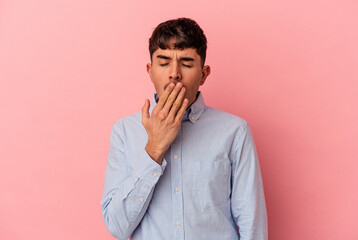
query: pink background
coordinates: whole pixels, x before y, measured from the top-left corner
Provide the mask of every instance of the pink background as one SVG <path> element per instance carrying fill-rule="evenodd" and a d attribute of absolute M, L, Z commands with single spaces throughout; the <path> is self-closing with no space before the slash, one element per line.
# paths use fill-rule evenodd
<path fill-rule="evenodd" d="M 1 0 L 0 8 L 0 239 L 113 239 L 103 224 L 100 206 L 109 142 L 110 129 L 117 119 L 140 110 L 146 98 L 151 98 L 154 89 L 145 70 L 145 65 L 149 60 L 148 39 L 155 26 L 164 20 L 184 16 L 194 18 L 204 30 L 208 39 L 208 51 L 207 64 L 211 65 L 212 73 L 202 89 L 207 104 L 238 115 L 249 121 L 256 141 L 264 183 L 268 212 L 270 240 L 337 239 L 351 240 L 358 239 L 357 217 L 358 213 L 357 110 L 358 96 L 358 2 L 353 0 L 247 1 L 184 1 L 52 0 L 35 0 L 31 1 Z"/>

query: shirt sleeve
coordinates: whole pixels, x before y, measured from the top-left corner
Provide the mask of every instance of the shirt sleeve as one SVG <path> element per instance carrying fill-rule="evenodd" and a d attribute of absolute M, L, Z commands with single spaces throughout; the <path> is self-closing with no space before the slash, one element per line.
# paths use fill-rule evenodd
<path fill-rule="evenodd" d="M 239 129 L 233 143 L 232 150 L 233 165 L 232 170 L 232 184 L 231 207 L 232 215 L 236 224 L 239 228 L 240 240 L 268 240 L 267 217 L 266 206 L 263 186 L 261 173 L 256 149 L 252 134 L 249 125 L 246 123 L 239 128 Z"/>
<path fill-rule="evenodd" d="M 147 153 L 144 148 L 139 150 L 135 159 L 126 159 L 124 146 L 123 127 L 119 120 L 111 129 L 110 145 L 106 169 L 103 195 L 101 203 L 102 212 L 105 224 L 110 233 L 115 237 L 119 239 L 128 239 L 140 222 L 146 211 L 151 200 L 154 188 L 167 164 L 166 160 L 163 159 L 162 165 L 157 164 Z M 135 162 L 132 168 L 126 162 Z"/>

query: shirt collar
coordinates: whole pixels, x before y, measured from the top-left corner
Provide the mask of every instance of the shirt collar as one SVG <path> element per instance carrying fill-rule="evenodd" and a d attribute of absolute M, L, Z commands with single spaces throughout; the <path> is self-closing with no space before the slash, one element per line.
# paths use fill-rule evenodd
<path fill-rule="evenodd" d="M 188 120 L 194 123 L 198 120 L 204 111 L 206 106 L 204 100 L 202 93 L 199 90 L 197 94 L 196 100 L 186 111 L 184 114 L 182 122 Z M 153 109 L 156 105 L 159 98 L 157 95 L 157 93 L 154 93 L 152 99 L 152 103 L 149 110 L 150 114 L 151 114 Z"/>

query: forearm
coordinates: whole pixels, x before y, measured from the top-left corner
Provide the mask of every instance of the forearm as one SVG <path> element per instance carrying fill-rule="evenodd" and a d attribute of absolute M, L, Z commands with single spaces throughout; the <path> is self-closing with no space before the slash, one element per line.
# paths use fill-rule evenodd
<path fill-rule="evenodd" d="M 113 193 L 112 197 L 107 197 L 103 199 L 104 204 L 102 210 L 104 221 L 107 228 L 112 235 L 117 238 L 125 240 L 129 238 L 132 234 L 142 219 L 146 212 L 152 197 L 154 186 L 145 182 L 145 181 L 139 179 L 136 183 L 134 187 L 130 191 L 126 197 L 123 191 L 118 191 Z"/>
<path fill-rule="evenodd" d="M 105 223 L 106 226 L 112 235 L 120 239 L 128 239 L 139 224 L 145 214 L 151 200 L 154 188 L 160 177 L 162 171 L 162 167 L 153 162 L 153 165 L 147 165 L 143 162 L 143 169 L 138 169 L 139 174 L 134 172 L 116 188 L 110 188 L 111 182 L 108 182 L 106 187 L 107 191 L 104 195 L 102 201 L 102 211 Z M 166 162 L 162 163 L 165 167 Z"/>
<path fill-rule="evenodd" d="M 113 128 L 111 134 L 111 141 L 106 170 L 104 187 L 101 207 L 105 224 L 112 235 L 119 239 L 128 239 L 141 221 L 148 207 L 154 188 L 166 166 L 166 160 L 160 165 L 153 161 L 144 149 L 139 149 L 130 154 L 126 154 L 124 150 L 124 143 L 122 140 L 121 134 L 123 131 L 121 124 L 117 123 Z"/>

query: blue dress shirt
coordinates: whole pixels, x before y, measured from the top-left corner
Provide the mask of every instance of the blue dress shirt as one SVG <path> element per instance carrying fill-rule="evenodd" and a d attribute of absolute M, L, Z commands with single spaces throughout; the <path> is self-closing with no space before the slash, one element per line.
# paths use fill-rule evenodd
<path fill-rule="evenodd" d="M 166 152 L 161 166 L 152 160 L 145 150 L 148 137 L 146 131 L 141 122 L 141 112 L 120 119 L 112 127 L 110 139 L 110 146 L 106 171 L 103 195 L 101 206 L 105 225 L 114 237 L 124 240 L 130 237 L 134 240 L 203 240 L 267 240 L 267 217 L 265 199 L 259 163 L 252 134 L 246 121 L 234 115 L 206 106 L 202 95 L 199 91 L 197 99 L 185 113 L 177 137 Z M 156 103 L 155 94 L 150 109 L 150 114 Z"/>

